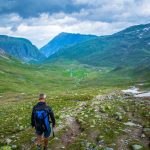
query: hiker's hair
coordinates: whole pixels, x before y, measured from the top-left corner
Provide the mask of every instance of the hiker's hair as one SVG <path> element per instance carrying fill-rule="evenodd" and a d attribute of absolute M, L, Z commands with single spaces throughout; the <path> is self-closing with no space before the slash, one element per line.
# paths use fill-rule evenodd
<path fill-rule="evenodd" d="M 45 99 L 46 98 L 46 94 L 42 93 L 40 94 L 39 95 L 39 99 Z"/>

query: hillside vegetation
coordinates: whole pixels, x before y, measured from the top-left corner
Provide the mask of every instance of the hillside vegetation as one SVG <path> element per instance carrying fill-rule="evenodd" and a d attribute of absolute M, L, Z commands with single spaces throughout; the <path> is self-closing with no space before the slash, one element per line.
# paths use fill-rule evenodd
<path fill-rule="evenodd" d="M 63 32 L 61 33 L 55 37 L 47 44 L 40 49 L 40 53 L 41 51 L 45 56 L 49 57 L 51 55 L 64 48 L 70 47 L 77 44 L 81 43 L 85 41 L 88 41 L 97 37 L 98 36 L 92 35 L 87 35 L 79 34 L 67 33 Z"/>
<path fill-rule="evenodd" d="M 9 36 L 4 35 L 0 35 L 0 48 L 4 50 L 8 55 L 12 55 L 11 56 L 16 58 L 27 62 L 35 60 L 33 61 L 37 61 L 42 60 L 46 57 L 45 56 L 41 54 L 36 46 L 34 45 L 28 40 L 24 38 L 11 37 Z"/>
<path fill-rule="evenodd" d="M 11 55 L 2 48 L 0 48 L 0 150 L 37 150 L 34 143 L 35 137 L 34 129 L 30 126 L 32 108 L 38 101 L 38 97 L 39 93 L 46 93 L 47 97 L 46 101 L 48 105 L 52 106 L 56 119 L 55 137 L 50 136 L 49 146 L 49 150 L 62 150 L 60 149 L 70 150 L 149 150 L 150 124 L 150 97 L 137 97 L 139 93 L 145 94 L 149 94 L 150 86 L 150 67 L 149 63 L 150 57 L 149 37 L 150 29 L 149 25 L 142 25 L 129 28 L 123 31 L 110 36 L 101 37 L 78 44 L 71 47 L 62 49 L 43 62 L 33 63 L 26 63 L 18 60 Z M 126 93 L 121 91 L 130 87 L 130 91 L 134 91 L 135 93 L 130 92 Z M 135 90 L 137 87 L 138 91 Z"/>
<path fill-rule="evenodd" d="M 65 48 L 59 51 L 50 57 L 47 61 L 52 61 L 52 59 L 56 61 L 63 58 L 63 59 L 76 60 L 80 62 L 81 63 L 83 63 L 95 66 L 112 67 L 126 67 L 130 66 L 135 67 L 149 64 L 150 60 L 150 24 L 145 24 L 147 25 L 140 25 L 131 27 L 124 30 L 115 34 L 108 36 L 99 37 L 95 39 L 85 42 L 76 45 L 68 48 Z"/>

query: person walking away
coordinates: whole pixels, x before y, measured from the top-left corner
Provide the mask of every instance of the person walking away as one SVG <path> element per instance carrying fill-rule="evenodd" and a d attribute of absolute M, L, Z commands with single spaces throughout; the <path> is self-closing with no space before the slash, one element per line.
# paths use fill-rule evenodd
<path fill-rule="evenodd" d="M 37 136 L 35 142 L 37 145 L 37 150 L 41 150 L 42 135 L 43 137 L 44 135 L 44 150 L 47 150 L 48 148 L 48 143 L 49 137 L 51 133 L 50 118 L 51 120 L 53 129 L 55 126 L 55 119 L 54 114 L 51 107 L 46 104 L 46 95 L 44 94 L 40 94 L 39 97 L 39 102 L 33 107 L 32 111 L 31 120 L 31 124 L 33 128 L 34 126 L 35 130 Z"/>

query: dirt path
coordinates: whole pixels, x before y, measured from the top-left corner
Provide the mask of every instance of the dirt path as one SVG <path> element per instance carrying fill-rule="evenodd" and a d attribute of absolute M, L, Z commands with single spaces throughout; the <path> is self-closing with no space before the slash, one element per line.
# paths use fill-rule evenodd
<path fill-rule="evenodd" d="M 59 144 L 58 143 L 55 147 L 55 150 L 65 149 L 68 145 L 69 147 L 69 144 L 73 143 L 78 135 L 82 132 L 80 125 L 76 120 L 75 117 L 72 117 L 70 116 L 65 119 L 66 124 L 65 126 L 66 132 L 61 135 L 63 136 L 57 137 L 57 136 L 55 137 L 60 139 Z M 31 142 L 22 146 L 21 150 L 30 150 L 35 149 L 35 145 L 34 142 Z M 54 131 L 56 135 L 57 135 L 57 133 L 62 129 L 57 127 Z M 54 140 L 52 139 L 54 138 L 50 139 L 50 140 Z M 47 150 L 51 150 L 50 148 Z"/>
<path fill-rule="evenodd" d="M 141 138 L 143 127 L 138 125 L 139 123 L 140 125 L 142 120 L 138 120 L 141 118 L 136 118 L 136 117 L 133 112 L 126 111 L 122 106 L 121 108 L 120 108 L 122 112 L 127 113 L 128 119 L 129 117 L 129 122 L 131 122 L 136 125 L 131 126 L 127 124 L 122 135 L 119 136 L 115 142 L 117 146 L 117 150 L 127 150 L 131 149 L 129 147 L 130 142 L 135 141 L 133 140 L 141 141 L 139 142 L 145 146 L 145 147 L 149 147 L 148 146 L 149 141 L 147 137 Z M 63 126 L 63 129 L 61 128 L 55 128 L 56 138 L 58 138 L 58 144 L 56 139 L 55 143 L 50 144 L 50 146 L 55 146 L 55 147 L 48 150 L 55 150 L 66 149 L 72 144 L 73 144 L 78 137 L 82 131 L 80 125 L 75 118 L 71 116 L 64 118 L 65 126 Z M 105 95 L 99 95 L 95 97 L 91 104 L 96 101 L 102 101 L 106 99 L 111 99 L 115 98 L 114 95 L 114 93 L 116 92 Z M 78 113 L 83 110 L 86 106 L 86 102 L 83 102 L 82 105 L 80 104 L 80 109 L 74 110 L 71 111 L 75 111 Z M 28 144 L 28 147 L 27 145 L 21 150 L 31 150 L 33 144 Z M 57 134 L 59 131 L 63 131 L 64 130 L 65 130 L 62 135 L 57 136 Z M 118 93 L 116 94 L 121 94 L 121 96 L 123 96 L 122 93 Z M 96 137 L 93 135 L 91 135 L 92 138 Z M 135 106 L 136 108 L 136 105 Z"/>
<path fill-rule="evenodd" d="M 129 149 L 128 145 L 133 139 L 135 140 L 138 140 L 142 142 L 142 144 L 146 146 L 148 143 L 149 142 L 145 139 L 141 139 L 142 128 L 140 127 L 128 127 L 124 129 L 125 133 L 118 138 L 117 141 L 116 140 L 118 150 L 130 150 L 130 147 Z"/>
<path fill-rule="evenodd" d="M 130 150 L 129 145 L 130 142 L 133 141 L 140 141 L 141 144 L 148 148 L 149 146 L 148 147 L 149 143 L 149 139 L 146 137 L 142 137 L 142 135 L 143 127 L 138 124 L 141 124 L 141 121 L 143 121 L 138 119 L 140 118 L 135 118 L 134 113 L 132 112 L 127 112 L 127 114 L 129 118 L 134 125 L 130 126 L 129 127 L 128 124 L 124 130 L 124 134 L 123 134 L 120 136 L 118 138 L 116 142 L 118 150 Z"/>
<path fill-rule="evenodd" d="M 60 137 L 61 141 L 61 145 L 60 143 L 56 148 L 55 146 L 55 150 L 65 149 L 68 145 L 69 147 L 69 144 L 73 143 L 78 135 L 82 132 L 80 125 L 76 120 L 74 117 L 69 117 L 67 118 L 66 119 L 67 129 L 65 133 Z"/>

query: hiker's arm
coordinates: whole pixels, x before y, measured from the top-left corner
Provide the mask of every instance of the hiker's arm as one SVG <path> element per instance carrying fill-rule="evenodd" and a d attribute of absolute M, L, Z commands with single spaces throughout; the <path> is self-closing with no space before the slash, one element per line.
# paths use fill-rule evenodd
<path fill-rule="evenodd" d="M 32 109 L 31 122 L 31 126 L 34 127 L 35 126 L 34 117 L 34 108 Z"/>
<path fill-rule="evenodd" d="M 49 114 L 52 122 L 52 126 L 55 127 L 55 119 L 54 114 L 52 109 L 50 109 Z"/>

